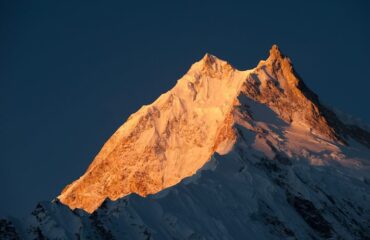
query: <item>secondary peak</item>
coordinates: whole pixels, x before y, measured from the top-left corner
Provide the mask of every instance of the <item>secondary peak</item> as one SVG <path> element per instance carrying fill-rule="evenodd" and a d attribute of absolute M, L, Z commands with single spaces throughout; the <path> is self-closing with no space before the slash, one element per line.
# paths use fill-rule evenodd
<path fill-rule="evenodd" d="M 275 43 L 271 48 L 269 52 L 270 53 L 269 58 L 270 59 L 279 59 L 284 58 L 284 56 L 281 52 L 279 48 Z"/>

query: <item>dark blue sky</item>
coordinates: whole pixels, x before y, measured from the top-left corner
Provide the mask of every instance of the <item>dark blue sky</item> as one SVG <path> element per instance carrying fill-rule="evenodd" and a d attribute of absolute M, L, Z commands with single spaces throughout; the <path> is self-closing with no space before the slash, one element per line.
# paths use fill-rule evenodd
<path fill-rule="evenodd" d="M 138 1 L 134 4 L 123 1 L 23 1 L 3 0 L 0 4 L 0 150 L 0 214 L 22 215 L 32 209 L 38 200 L 50 200 L 59 194 L 64 186 L 81 175 L 109 136 L 134 112 L 142 105 L 152 102 L 157 96 L 171 88 L 191 64 L 208 52 L 228 61 L 240 69 L 252 68 L 262 59 L 266 58 L 269 49 L 273 43 L 277 43 L 284 53 L 291 57 L 297 70 L 308 86 L 321 96 L 323 101 L 370 123 L 369 103 L 370 99 L 369 86 L 370 26 L 369 1 L 220 1 Z"/>

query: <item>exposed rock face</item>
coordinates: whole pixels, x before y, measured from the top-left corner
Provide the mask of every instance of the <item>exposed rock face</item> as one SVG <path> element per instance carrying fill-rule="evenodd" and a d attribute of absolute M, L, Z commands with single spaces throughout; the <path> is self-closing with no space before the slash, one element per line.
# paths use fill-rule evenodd
<path fill-rule="evenodd" d="M 16 240 L 20 239 L 13 224 L 10 220 L 4 219 L 0 219 L 0 239 L 7 240 Z"/>
<path fill-rule="evenodd" d="M 320 104 L 317 97 L 311 90 L 307 88 L 303 81 L 299 77 L 294 70 L 290 60 L 281 53 L 276 45 L 271 48 L 269 58 L 265 61 L 261 61 L 257 67 L 250 76 L 248 81 L 245 85 L 246 92 L 248 96 L 268 106 L 280 116 L 284 120 L 289 123 L 296 124 L 303 124 L 315 131 L 331 139 L 338 139 L 339 137 L 333 128 L 328 123 L 323 113 L 323 108 Z"/>
<path fill-rule="evenodd" d="M 334 114 L 320 104 L 317 96 L 310 90 L 296 74 L 290 60 L 281 53 L 276 45 L 274 45 L 267 60 L 261 61 L 255 69 L 244 71 L 239 71 L 235 69 L 228 63 L 208 54 L 201 60 L 193 65 L 188 72 L 178 82 L 174 88 L 162 95 L 153 103 L 143 107 L 129 118 L 114 134 L 107 142 L 82 177 L 66 187 L 58 198 L 72 209 L 81 208 L 89 212 L 94 210 L 107 198 L 115 200 L 131 193 L 136 193 L 142 196 L 155 193 L 176 184 L 184 178 L 192 175 L 206 163 L 215 152 L 222 154 L 227 153 L 232 147 L 235 141 L 235 132 L 233 127 L 235 122 L 235 110 L 240 104 L 240 96 L 246 96 L 253 100 L 266 105 L 288 124 L 302 127 L 328 140 L 338 141 L 344 143 L 349 129 L 338 120 Z M 368 141 L 365 134 L 361 134 L 364 142 Z"/>

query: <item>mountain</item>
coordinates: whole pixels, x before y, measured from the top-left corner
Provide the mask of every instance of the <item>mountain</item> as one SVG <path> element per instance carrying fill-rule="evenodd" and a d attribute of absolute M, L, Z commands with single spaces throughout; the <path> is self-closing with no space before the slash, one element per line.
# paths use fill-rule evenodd
<path fill-rule="evenodd" d="M 122 125 L 105 144 L 84 175 L 66 187 L 54 202 L 40 202 L 27 220 L 20 220 L 9 217 L 0 220 L 0 239 L 273 239 L 370 239 L 370 133 L 361 127 L 343 121 L 330 109 L 321 103 L 317 95 L 309 89 L 295 71 L 290 59 L 282 54 L 274 44 L 267 59 L 260 62 L 256 68 L 244 71 L 237 70 L 228 63 L 208 54 L 193 65 L 174 87 L 151 104 L 141 108 Z"/>

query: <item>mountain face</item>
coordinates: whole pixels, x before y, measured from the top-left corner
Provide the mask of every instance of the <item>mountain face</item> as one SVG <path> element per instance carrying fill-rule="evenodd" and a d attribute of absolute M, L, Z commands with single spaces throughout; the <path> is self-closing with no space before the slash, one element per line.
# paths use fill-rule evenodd
<path fill-rule="evenodd" d="M 187 74 L 181 78 L 173 89 L 159 97 L 153 104 L 143 107 L 129 118 L 113 135 L 104 146 L 82 177 L 65 188 L 59 197 L 60 201 L 72 208 L 82 208 L 89 212 L 94 210 L 107 198 L 115 200 L 131 193 L 136 193 L 142 196 L 155 193 L 176 184 L 184 178 L 192 175 L 205 164 L 216 151 L 220 151 L 232 143 L 235 136 L 226 136 L 228 132 L 232 133 L 230 122 L 232 109 L 242 82 L 247 76 L 248 72 L 240 72 L 234 69 L 230 65 L 207 54 L 201 61 L 193 65 Z"/>
<path fill-rule="evenodd" d="M 245 71 L 239 71 L 226 62 L 207 54 L 188 71 L 177 83 L 173 89 L 162 95 L 152 104 L 144 106 L 124 123 L 107 142 L 82 177 L 67 186 L 55 201 L 39 203 L 26 221 L 8 218 L 0 219 L 0 239 L 7 239 L 342 239 L 370 239 L 370 133 L 358 126 L 345 123 L 332 111 L 320 103 L 318 96 L 309 89 L 295 71 L 290 60 L 280 52 L 277 46 L 273 46 L 267 59 L 260 62 L 256 68 Z"/>

